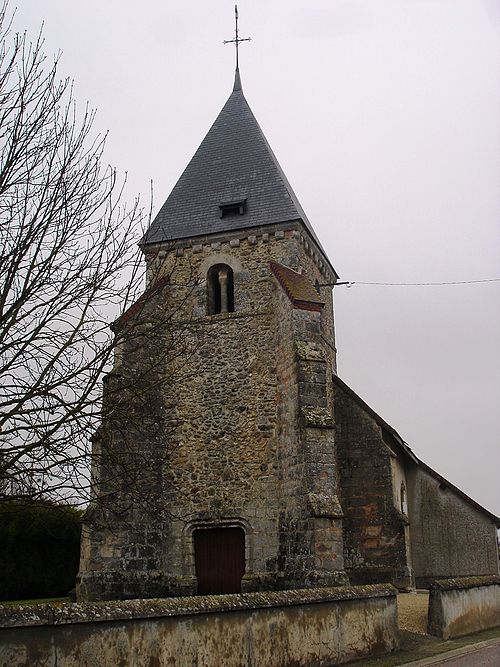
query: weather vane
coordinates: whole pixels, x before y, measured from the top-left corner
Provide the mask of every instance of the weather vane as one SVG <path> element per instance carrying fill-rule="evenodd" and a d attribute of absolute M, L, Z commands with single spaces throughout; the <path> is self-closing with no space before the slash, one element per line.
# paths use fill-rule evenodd
<path fill-rule="evenodd" d="M 239 70 L 239 64 L 238 53 L 239 43 L 246 41 L 251 41 L 251 38 L 239 38 L 238 23 L 238 9 L 236 4 L 235 6 L 235 38 L 231 40 L 224 40 L 224 44 L 230 43 L 235 44 L 236 52 L 236 70 Z"/>

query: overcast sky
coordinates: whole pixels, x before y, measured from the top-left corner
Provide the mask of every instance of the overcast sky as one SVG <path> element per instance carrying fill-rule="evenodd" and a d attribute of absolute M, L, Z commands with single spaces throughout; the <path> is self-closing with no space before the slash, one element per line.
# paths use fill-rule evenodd
<path fill-rule="evenodd" d="M 342 280 L 377 282 L 424 282 L 500 278 L 500 0 L 240 0 L 240 35 L 253 40 L 240 46 L 240 65 L 245 95 Z M 500 514 L 500 282 L 442 287 L 383 287 L 358 285 L 335 288 L 339 375 L 400 433 L 419 457 L 496 514 Z M 16 27 L 34 34 L 45 20 L 46 53 L 63 52 L 61 72 L 75 79 L 75 96 L 82 106 L 88 100 L 98 111 L 96 128 L 110 131 L 106 159 L 129 176 L 129 197 L 140 191 L 147 202 L 151 178 L 154 183 L 156 213 L 223 105 L 233 86 L 234 48 L 221 43 L 233 37 L 233 5 L 231 1 L 113 0 L 18 0 Z"/>

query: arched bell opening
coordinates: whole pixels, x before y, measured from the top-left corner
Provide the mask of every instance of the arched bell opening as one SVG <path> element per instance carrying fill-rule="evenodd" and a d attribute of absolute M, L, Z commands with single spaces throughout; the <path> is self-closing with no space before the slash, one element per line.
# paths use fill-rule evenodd
<path fill-rule="evenodd" d="M 210 267 L 207 276 L 207 313 L 211 315 L 228 312 L 234 312 L 234 276 L 232 268 L 225 264 L 217 264 Z"/>

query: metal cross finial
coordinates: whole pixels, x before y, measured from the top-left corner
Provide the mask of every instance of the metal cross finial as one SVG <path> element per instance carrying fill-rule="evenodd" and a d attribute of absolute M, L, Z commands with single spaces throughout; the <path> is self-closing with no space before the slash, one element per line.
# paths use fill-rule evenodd
<path fill-rule="evenodd" d="M 236 48 L 236 70 L 239 70 L 238 47 L 240 42 L 251 41 L 251 38 L 239 38 L 238 25 L 238 9 L 236 4 L 235 7 L 235 38 L 231 40 L 224 40 L 223 44 L 234 43 Z"/>

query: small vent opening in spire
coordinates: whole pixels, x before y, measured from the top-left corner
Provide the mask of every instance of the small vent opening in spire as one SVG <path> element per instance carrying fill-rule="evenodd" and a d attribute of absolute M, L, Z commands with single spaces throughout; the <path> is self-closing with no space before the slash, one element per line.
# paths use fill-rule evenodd
<path fill-rule="evenodd" d="M 219 205 L 219 214 L 220 218 L 221 218 L 233 215 L 243 215 L 246 211 L 246 205 L 247 199 L 246 198 L 242 199 L 222 202 Z"/>

